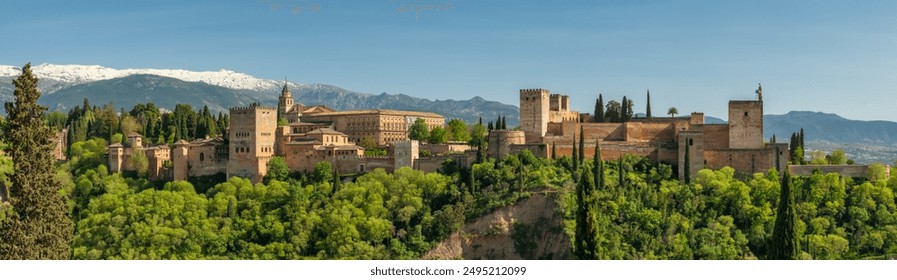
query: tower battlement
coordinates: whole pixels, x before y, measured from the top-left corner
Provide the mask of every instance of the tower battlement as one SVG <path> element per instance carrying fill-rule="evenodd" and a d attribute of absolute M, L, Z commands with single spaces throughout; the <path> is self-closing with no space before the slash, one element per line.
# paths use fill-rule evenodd
<path fill-rule="evenodd" d="M 521 97 L 525 97 L 523 96 L 529 97 L 540 96 L 538 95 L 546 94 L 546 95 L 550 94 L 549 90 L 545 89 L 538 88 L 534 89 L 521 89 L 520 92 Z"/>
<path fill-rule="evenodd" d="M 257 110 L 266 110 L 273 111 L 277 110 L 276 108 L 267 106 L 260 105 L 256 103 L 253 103 L 253 104 L 249 106 L 237 107 L 231 107 L 229 110 L 230 114 L 235 114 L 252 113 L 256 111 Z"/>

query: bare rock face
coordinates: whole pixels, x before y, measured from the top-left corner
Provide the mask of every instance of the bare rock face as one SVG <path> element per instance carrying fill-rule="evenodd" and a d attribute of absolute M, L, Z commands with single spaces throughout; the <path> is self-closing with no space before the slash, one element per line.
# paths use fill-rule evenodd
<path fill-rule="evenodd" d="M 425 255 L 423 259 L 466 259 L 478 260 L 482 259 L 497 260 L 541 259 L 570 259 L 571 239 L 564 233 L 563 215 L 559 212 L 555 194 L 536 193 L 531 197 L 511 206 L 507 206 L 494 211 L 464 226 L 460 232 L 453 233 L 450 237 Z"/>

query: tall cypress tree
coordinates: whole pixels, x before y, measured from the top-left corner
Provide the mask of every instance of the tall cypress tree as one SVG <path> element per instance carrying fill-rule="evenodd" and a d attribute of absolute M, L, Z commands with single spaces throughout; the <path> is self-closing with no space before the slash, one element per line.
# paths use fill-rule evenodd
<path fill-rule="evenodd" d="M 603 97 L 600 93 L 599 96 L 597 100 L 596 99 L 596 103 L 594 111 L 594 118 L 593 116 L 594 122 L 600 123 L 605 122 L 605 117 L 604 108 Z"/>
<path fill-rule="evenodd" d="M 578 259 L 595 259 L 598 257 L 596 252 L 597 248 L 597 227 L 596 210 L 594 206 L 594 188 L 590 172 L 583 172 L 581 179 L 577 182 L 576 191 L 576 197 L 577 201 L 574 255 Z"/>
<path fill-rule="evenodd" d="M 646 114 L 646 118 L 650 119 L 651 117 L 652 119 L 650 95 L 650 90 L 648 90 L 647 93 L 647 97 Z"/>
<path fill-rule="evenodd" d="M 630 113 L 627 108 L 628 100 L 626 96 L 624 96 L 621 103 L 621 112 L 620 116 L 621 122 L 625 122 L 628 121 L 626 117 L 630 115 Z"/>
<path fill-rule="evenodd" d="M 71 252 L 70 246 L 74 224 L 69 217 L 65 198 L 60 194 L 61 184 L 55 180 L 53 164 L 53 132 L 43 120 L 42 116 L 47 108 L 36 104 L 40 94 L 37 87 L 38 79 L 33 75 L 30 63 L 23 66 L 22 75 L 13 80 L 15 101 L 5 103 L 8 119 L 3 129 L 4 133 L 2 137 L 8 144 L 7 152 L 14 163 L 14 173 L 10 176 L 9 201 L 13 209 L 0 227 L 0 259 L 69 259 Z"/>
<path fill-rule="evenodd" d="M 573 137 L 572 151 L 571 155 L 573 162 L 572 166 L 573 170 L 572 171 L 574 176 L 574 180 L 576 178 L 576 174 L 578 167 L 577 153 L 577 149 L 576 144 L 577 146 L 575 131 Z"/>
<path fill-rule="evenodd" d="M 556 145 L 553 141 L 552 143 L 551 150 L 551 159 L 556 159 Z"/>
<path fill-rule="evenodd" d="M 691 173 L 690 168 L 690 139 L 686 138 L 685 146 L 684 167 L 684 177 L 683 175 L 686 184 L 689 184 L 690 182 Z"/>
<path fill-rule="evenodd" d="M 580 164 L 584 163 L 584 131 L 583 126 L 580 125 L 580 137 L 578 155 L 579 159 L 578 159 Z"/>
<path fill-rule="evenodd" d="M 790 174 L 786 171 L 783 176 L 776 218 L 769 250 L 768 259 L 781 260 L 794 260 L 799 258 L 800 253 L 798 237 L 796 233 L 795 222 L 794 200 L 791 189 L 791 185 Z"/>
<path fill-rule="evenodd" d="M 594 188 L 597 190 L 601 190 L 605 187 L 604 180 L 604 163 L 601 158 L 600 149 L 600 143 L 596 139 L 596 143 L 595 150 L 593 160 L 593 170 L 592 170 L 594 182 Z"/>
<path fill-rule="evenodd" d="M 626 186 L 626 176 L 625 172 L 624 165 L 623 157 L 621 156 L 618 161 L 618 173 L 619 177 L 618 188 L 619 191 L 624 191 Z"/>
<path fill-rule="evenodd" d="M 805 138 L 804 129 L 802 128 L 800 129 L 799 138 L 799 145 L 800 147 L 805 149 Z"/>

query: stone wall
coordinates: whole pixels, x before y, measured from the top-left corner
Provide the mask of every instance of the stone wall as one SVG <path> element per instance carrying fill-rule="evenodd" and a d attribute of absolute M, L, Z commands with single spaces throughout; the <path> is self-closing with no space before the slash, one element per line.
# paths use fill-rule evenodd
<path fill-rule="evenodd" d="M 704 134 L 704 144 L 705 149 L 724 149 L 728 148 L 729 142 L 729 128 L 727 124 L 706 124 L 695 128 L 699 130 L 702 130 Z"/>
<path fill-rule="evenodd" d="M 793 176 L 811 176 L 816 169 L 823 173 L 837 173 L 844 177 L 867 177 L 867 173 L 870 166 L 868 165 L 788 165 L 789 173 Z M 890 166 L 885 166 L 886 174 L 887 178 L 890 178 Z"/>
<path fill-rule="evenodd" d="M 625 140 L 633 142 L 645 142 L 662 143 L 675 141 L 675 132 L 672 124 L 660 123 L 650 123 L 628 122 L 624 124 L 625 132 Z"/>
<path fill-rule="evenodd" d="M 722 150 L 705 150 L 704 156 L 707 168 L 720 168 L 726 166 L 731 167 L 741 172 L 748 173 L 766 172 L 771 169 L 775 168 L 775 149 L 724 149 Z M 783 166 L 787 164 L 787 160 L 779 162 Z"/>
<path fill-rule="evenodd" d="M 521 145 L 526 143 L 525 137 L 523 131 L 499 130 L 492 130 L 488 136 L 488 154 L 490 157 L 500 159 L 509 153 L 514 153 L 511 149 L 511 145 Z"/>

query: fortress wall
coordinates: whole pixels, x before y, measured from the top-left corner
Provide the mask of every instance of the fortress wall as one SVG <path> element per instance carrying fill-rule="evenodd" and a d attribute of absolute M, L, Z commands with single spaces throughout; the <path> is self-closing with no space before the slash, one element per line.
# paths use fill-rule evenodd
<path fill-rule="evenodd" d="M 705 150 L 704 154 L 705 166 L 709 168 L 721 168 L 725 166 L 729 166 L 742 172 L 749 173 L 765 172 L 775 167 L 775 150 L 771 149 L 718 149 L 714 150 Z M 787 162 L 780 162 L 784 166 Z"/>
<path fill-rule="evenodd" d="M 867 173 L 870 166 L 868 165 L 788 165 L 789 173 L 793 176 L 811 176 L 816 169 L 823 173 L 837 173 L 845 177 L 867 177 Z M 890 167 L 886 165 L 885 169 L 888 175 L 886 176 L 889 178 Z"/>
<path fill-rule="evenodd" d="M 550 146 L 543 144 L 526 144 L 522 145 L 511 145 L 509 148 L 511 154 L 518 154 L 524 150 L 528 150 L 537 157 L 546 158 L 550 156 Z"/>
<path fill-rule="evenodd" d="M 675 132 L 672 124 L 655 123 L 627 122 L 625 125 L 625 137 L 626 141 L 641 142 L 653 142 L 657 143 L 664 142 L 674 142 Z"/>
<path fill-rule="evenodd" d="M 702 129 L 704 134 L 704 145 L 705 149 L 724 149 L 728 148 L 729 142 L 729 129 L 728 125 L 724 124 L 712 124 L 696 127 L 696 129 Z"/>
<path fill-rule="evenodd" d="M 601 158 L 605 160 L 616 160 L 626 154 L 644 156 L 656 161 L 658 158 L 658 148 L 656 147 L 645 144 L 628 143 L 620 141 L 613 141 L 609 142 L 601 142 Z M 556 157 L 568 156 L 569 158 L 572 154 L 573 148 L 571 144 L 560 145 L 559 143 L 555 149 L 557 153 Z M 584 148 L 584 157 L 587 159 L 592 159 L 594 155 L 595 142 L 586 141 Z M 550 144 L 545 147 L 549 151 L 546 155 L 550 156 L 551 145 Z"/>

